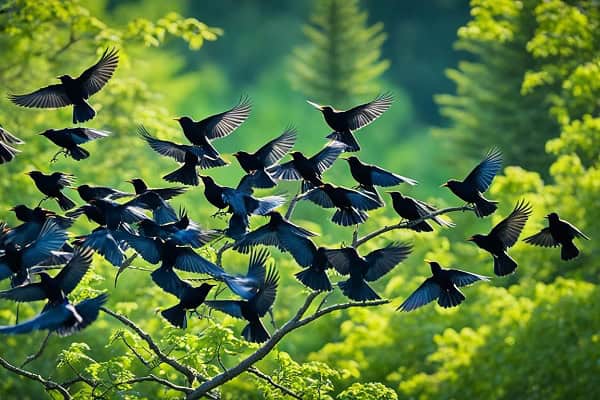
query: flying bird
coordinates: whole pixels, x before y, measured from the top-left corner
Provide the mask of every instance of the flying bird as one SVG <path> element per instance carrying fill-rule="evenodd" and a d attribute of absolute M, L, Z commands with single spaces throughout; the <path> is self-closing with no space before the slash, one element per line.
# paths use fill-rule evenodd
<path fill-rule="evenodd" d="M 134 196 L 134 194 L 121 191 L 109 187 L 99 186 L 92 186 L 85 184 L 77 187 L 76 189 L 81 199 L 88 203 L 92 200 L 103 199 L 115 200 L 123 198 L 130 197 Z"/>
<path fill-rule="evenodd" d="M 204 301 L 208 306 L 236 318 L 246 320 L 248 323 L 242 331 L 242 335 L 247 341 L 257 343 L 263 343 L 269 339 L 270 335 L 262 323 L 260 318 L 265 316 L 275 301 L 279 277 L 275 267 L 268 270 L 260 284 L 257 292 L 253 297 L 248 300 L 216 300 Z"/>
<path fill-rule="evenodd" d="M 21 145 L 25 143 L 24 141 L 13 135 L 1 126 L 0 127 L 0 164 L 8 163 L 14 159 L 14 158 L 20 151 L 13 146 L 15 145 Z"/>
<path fill-rule="evenodd" d="M 154 193 L 161 197 L 165 201 L 169 200 L 186 192 L 188 187 L 184 187 L 180 186 L 179 187 L 157 188 L 149 188 L 143 180 L 139 178 L 133 178 L 135 179 L 127 180 L 127 182 L 131 183 L 134 188 L 136 194 L 141 195 L 150 192 Z"/>
<path fill-rule="evenodd" d="M 259 251 L 251 251 L 248 266 L 248 270 L 246 275 L 240 275 L 224 274 L 222 278 L 232 292 L 245 299 L 249 300 L 257 294 L 265 279 L 266 271 L 266 264 L 269 257 L 269 252 L 265 249 L 260 249 Z"/>
<path fill-rule="evenodd" d="M 79 77 L 75 78 L 68 75 L 64 75 L 57 77 L 62 83 L 47 86 L 28 94 L 20 95 L 10 94 L 9 98 L 12 102 L 20 106 L 32 108 L 58 108 L 73 105 L 73 124 L 83 122 L 93 119 L 96 114 L 95 110 L 86 101 L 89 97 L 101 90 L 105 84 L 109 81 L 118 65 L 118 51 L 115 49 L 106 49 L 98 62 L 94 65 L 83 72 Z"/>
<path fill-rule="evenodd" d="M 488 189 L 494 178 L 500 170 L 502 165 L 502 157 L 501 152 L 497 149 L 493 148 L 488 153 L 483 161 L 479 163 L 463 181 L 451 179 L 446 182 L 441 186 L 447 187 L 458 197 L 469 204 L 473 204 L 475 212 L 478 217 L 484 217 L 493 213 L 497 208 L 497 202 L 486 199 L 482 193 Z"/>
<path fill-rule="evenodd" d="M 198 248 L 213 240 L 220 235 L 217 231 L 211 230 L 204 230 L 196 223 L 190 219 L 185 211 L 181 211 L 178 221 L 165 224 L 159 224 L 152 220 L 146 219 L 139 222 L 138 229 L 140 235 L 153 238 L 160 238 L 166 241 L 172 240 L 179 245 L 189 245 L 194 248 Z"/>
<path fill-rule="evenodd" d="M 318 186 L 323 184 L 321 179 L 324 172 L 332 166 L 338 157 L 344 151 L 344 145 L 339 143 L 334 142 L 326 146 L 316 154 L 309 158 L 305 156 L 300 152 L 291 152 L 292 160 L 278 165 L 273 166 L 267 171 L 275 178 L 285 180 L 303 180 L 303 185 L 302 190 L 303 192 L 314 186 Z"/>
<path fill-rule="evenodd" d="M 14 212 L 16 217 L 23 223 L 9 230 L 6 234 L 6 240 L 14 242 L 22 246 L 35 240 L 38 236 L 45 222 L 49 220 L 55 223 L 59 227 L 64 230 L 68 229 L 74 222 L 71 218 L 61 216 L 49 210 L 38 207 L 32 209 L 22 204 L 14 206 L 10 210 Z"/>
<path fill-rule="evenodd" d="M 186 138 L 194 145 L 200 147 L 204 154 L 214 159 L 221 159 L 219 154 L 209 141 L 227 136 L 237 129 L 249 117 L 251 110 L 251 104 L 248 98 L 241 98 L 238 104 L 229 110 L 218 114 L 213 115 L 199 121 L 195 121 L 186 116 L 176 118 L 180 125 Z"/>
<path fill-rule="evenodd" d="M 436 261 L 427 261 L 430 265 L 432 276 L 426 279 L 397 309 L 403 311 L 411 311 L 427 304 L 437 299 L 438 304 L 444 308 L 448 308 L 457 306 L 465 300 L 465 296 L 459 289 L 459 287 L 467 286 L 479 281 L 489 281 L 488 277 L 456 269 L 446 269 L 442 267 Z"/>
<path fill-rule="evenodd" d="M 187 318 L 186 311 L 191 310 L 196 310 L 199 306 L 203 304 L 210 291 L 215 285 L 206 283 L 202 283 L 199 287 L 194 287 L 188 283 L 180 279 L 179 285 L 180 287 L 178 295 L 179 303 L 165 310 L 161 311 L 161 315 L 174 326 L 183 329 L 187 328 Z"/>
<path fill-rule="evenodd" d="M 366 221 L 368 217 L 367 211 L 382 207 L 383 203 L 378 199 L 362 192 L 327 183 L 312 189 L 302 195 L 299 199 L 307 199 L 316 204 L 324 208 L 338 208 L 332 217 L 332 222 L 338 225 L 345 226 L 357 225 Z"/>
<path fill-rule="evenodd" d="M 71 187 L 75 180 L 74 176 L 69 174 L 59 172 L 55 172 L 49 175 L 44 174 L 39 171 L 32 171 L 27 173 L 34 182 L 39 191 L 45 195 L 46 197 L 40 201 L 40 204 L 48 198 L 55 198 L 62 210 L 68 210 L 72 208 L 76 205 L 71 199 L 62 193 L 62 190 L 67 187 Z"/>
<path fill-rule="evenodd" d="M 326 271 L 332 267 L 327 257 L 327 249 L 323 247 L 317 248 L 312 241 L 307 239 L 309 246 L 309 250 L 308 254 L 310 262 L 305 269 L 295 274 L 297 280 L 307 287 L 315 291 L 332 291 L 332 286 L 327 274 Z"/>
<path fill-rule="evenodd" d="M 220 158 L 213 158 L 205 154 L 204 150 L 200 146 L 178 144 L 170 141 L 162 140 L 155 138 L 147 131 L 145 127 L 139 126 L 139 135 L 145 140 L 154 151 L 161 155 L 175 159 L 178 163 L 183 164 L 180 168 L 164 176 L 163 179 L 170 182 L 177 182 L 189 185 L 197 186 L 199 182 L 196 170 L 197 167 L 204 169 L 228 165 L 225 161 Z"/>
<path fill-rule="evenodd" d="M 110 132 L 89 128 L 77 127 L 75 128 L 66 128 L 57 130 L 53 129 L 46 130 L 40 134 L 47 138 L 58 146 L 64 149 L 55 154 L 51 161 L 54 162 L 61 153 L 66 156 L 70 156 L 77 161 L 85 159 L 89 157 L 90 153 L 79 145 L 97 139 L 103 138 L 109 136 Z"/>
<path fill-rule="evenodd" d="M 573 225 L 565 220 L 561 219 L 557 213 L 553 212 L 546 216 L 550 225 L 536 234 L 524 239 L 524 241 L 535 246 L 548 247 L 556 247 L 561 246 L 561 260 L 569 260 L 579 256 L 579 251 L 573 242 L 573 238 L 582 238 L 587 240 L 591 239 Z"/>
<path fill-rule="evenodd" d="M 360 150 L 360 146 L 352 133 L 368 125 L 378 118 L 391 107 L 394 98 L 388 93 L 378 95 L 373 101 L 342 111 L 337 110 L 331 106 L 318 104 L 311 101 L 306 101 L 311 105 L 320 111 L 323 115 L 326 122 L 334 131 L 327 138 L 340 142 L 346 145 L 346 151 L 355 152 Z"/>
<path fill-rule="evenodd" d="M 413 222 L 425 218 L 429 215 L 438 211 L 436 208 L 426 203 L 408 196 L 404 196 L 399 192 L 388 192 L 392 199 L 393 208 L 400 217 L 405 219 L 411 223 L 410 228 L 411 229 L 417 232 L 430 232 L 434 230 L 427 221 Z M 440 226 L 449 227 L 454 227 L 453 223 L 445 220 L 439 216 L 435 216 L 430 218 Z"/>
<path fill-rule="evenodd" d="M 122 267 L 125 258 L 125 254 L 120 242 L 122 241 L 116 239 L 115 236 L 119 237 L 118 235 L 118 231 L 112 231 L 102 226 L 96 228 L 88 234 L 76 237 L 72 244 L 91 249 L 103 257 L 115 267 Z"/>
<path fill-rule="evenodd" d="M 262 188 L 270 188 L 276 186 L 276 182 L 267 171 L 268 168 L 275 164 L 289 152 L 293 147 L 296 141 L 297 131 L 292 128 L 288 128 L 281 135 L 265 144 L 254 153 L 239 151 L 233 154 L 246 173 L 255 175 L 255 187 Z"/>
<path fill-rule="evenodd" d="M 48 330 L 56 333 L 60 336 L 68 336 L 87 327 L 97 319 L 100 309 L 107 301 L 108 295 L 105 293 L 93 298 L 84 300 L 76 305 L 71 304 L 67 299 L 56 305 L 47 305 L 40 314 L 29 320 L 13 326 L 0 326 L 0 334 L 21 334 L 39 330 Z"/>
<path fill-rule="evenodd" d="M 356 156 L 345 158 L 349 165 L 351 174 L 358 184 L 358 188 L 373 194 L 379 198 L 379 195 L 375 187 L 376 186 L 386 187 L 395 186 L 402 183 L 406 183 L 410 185 L 417 185 L 417 181 L 385 170 L 377 166 L 361 162 Z"/>
<path fill-rule="evenodd" d="M 494 261 L 494 273 L 498 276 L 504 276 L 513 273 L 517 267 L 517 263 L 508 255 L 507 250 L 515 244 L 527 221 L 532 211 L 530 204 L 520 200 L 516 205 L 511 214 L 495 226 L 487 235 L 477 234 L 467 240 L 474 242 L 479 247 L 487 251 L 492 254 Z"/>
<path fill-rule="evenodd" d="M 364 257 L 359 254 L 355 248 L 351 247 L 347 247 L 339 249 L 333 249 L 325 251 L 327 258 L 335 270 L 343 275 L 350 275 L 348 280 L 337 283 L 345 296 L 355 301 L 367 301 L 380 299 L 379 295 L 371 288 L 367 282 L 372 282 L 379 279 L 389 272 L 398 264 L 407 258 L 413 248 L 408 244 L 392 243 L 385 247 L 374 251 Z"/>

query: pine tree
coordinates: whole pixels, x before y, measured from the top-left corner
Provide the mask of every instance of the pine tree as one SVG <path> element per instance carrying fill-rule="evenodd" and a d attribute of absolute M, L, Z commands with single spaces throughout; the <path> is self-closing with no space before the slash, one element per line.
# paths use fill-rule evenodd
<path fill-rule="evenodd" d="M 318 102 L 332 104 L 339 107 L 351 105 L 353 102 L 363 100 L 381 91 L 376 79 L 389 67 L 389 60 L 381 60 L 381 47 L 386 37 L 381 22 L 368 27 L 368 14 L 360 10 L 358 0 L 316 0 L 310 25 L 304 26 L 304 32 L 309 43 L 302 47 L 296 48 L 293 55 L 291 81 L 294 88 Z"/>
<path fill-rule="evenodd" d="M 546 174 L 552 158 L 543 150 L 547 140 L 559 135 L 559 126 L 549 112 L 551 105 L 547 100 L 551 87 L 543 88 L 534 92 L 523 93 L 522 82 L 527 71 L 536 69 L 539 62 L 527 49 L 528 43 L 534 35 L 537 27 L 535 8 L 542 1 L 532 0 L 517 2 L 510 0 L 486 0 L 477 2 L 472 11 L 473 19 L 465 26 L 459 29 L 456 48 L 467 52 L 474 56 L 474 61 L 462 61 L 457 68 L 447 72 L 448 77 L 456 83 L 456 94 L 436 95 L 436 101 L 441 107 L 441 114 L 450 119 L 450 127 L 436 130 L 436 134 L 446 138 L 452 154 L 464 154 L 478 159 L 490 146 L 499 146 L 504 153 L 506 165 L 515 164 Z"/>

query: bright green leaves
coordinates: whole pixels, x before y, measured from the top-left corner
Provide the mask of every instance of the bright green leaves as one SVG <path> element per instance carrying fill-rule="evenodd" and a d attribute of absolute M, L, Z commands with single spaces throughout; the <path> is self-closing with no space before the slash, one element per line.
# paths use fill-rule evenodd
<path fill-rule="evenodd" d="M 355 383 L 346 389 L 337 396 L 336 399 L 341 400 L 397 400 L 398 398 L 397 394 L 391 389 L 380 383 Z"/>

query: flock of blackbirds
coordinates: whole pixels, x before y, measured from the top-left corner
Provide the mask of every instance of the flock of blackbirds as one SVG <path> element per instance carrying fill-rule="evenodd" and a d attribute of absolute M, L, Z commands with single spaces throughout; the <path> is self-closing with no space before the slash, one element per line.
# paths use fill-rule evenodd
<path fill-rule="evenodd" d="M 315 291 L 331 291 L 333 287 L 328 273 L 331 269 L 348 278 L 336 284 L 350 300 L 361 302 L 380 298 L 368 283 L 377 281 L 410 255 L 410 244 L 394 242 L 363 256 L 352 246 L 336 249 L 317 246 L 312 239 L 316 234 L 290 221 L 276 210 L 288 200 L 283 196 L 256 197 L 254 189 L 273 188 L 281 181 L 300 181 L 300 191 L 293 201 L 307 200 L 323 208 L 335 210 L 331 219 L 336 225 L 357 227 L 368 219 L 368 211 L 385 206 L 377 187 L 391 187 L 401 184 L 415 185 L 417 181 L 363 162 L 356 156 L 347 157 L 350 173 L 358 185 L 352 189 L 323 181 L 323 175 L 343 153 L 360 151 L 360 146 L 354 133 L 374 121 L 390 108 L 393 98 L 384 93 L 368 103 L 343 111 L 308 101 L 323 114 L 326 123 L 333 130 L 326 145 L 312 157 L 293 150 L 298 132 L 291 127 L 253 152 L 240 151 L 233 154 L 246 174 L 236 187 L 222 186 L 209 176 L 199 175 L 197 170 L 228 165 L 211 142 L 230 135 L 250 116 L 251 105 L 247 97 L 227 111 L 196 121 L 186 116 L 177 119 L 189 144 L 182 144 L 156 138 L 141 125 L 138 134 L 159 155 L 172 158 L 179 164 L 178 169 L 165 175 L 164 180 L 192 186 L 203 184 L 205 197 L 217 210 L 216 215 L 229 215 L 228 227 L 222 230 L 205 229 L 190 219 L 184 209 L 176 213 L 168 201 L 188 190 L 185 186 L 149 188 L 140 177 L 129 180 L 133 187 L 132 193 L 101 186 L 81 185 L 74 188 L 85 204 L 78 206 L 64 192 L 72 188 L 76 178 L 68 173 L 31 171 L 27 174 L 45 197 L 34 209 L 22 204 L 11 209 L 22 223 L 14 228 L 4 223 L 0 226 L 0 280 L 10 279 L 11 288 L 0 292 L 0 298 L 21 302 L 48 300 L 39 315 L 27 321 L 0 328 L 0 333 L 14 334 L 46 329 L 65 336 L 94 322 L 107 298 L 106 293 L 73 305 L 67 298 L 91 268 L 93 251 L 121 270 L 132 261 L 124 254 L 129 248 L 147 262 L 159 266 L 150 274 L 154 283 L 177 298 L 178 302 L 160 314 L 173 325 L 182 328 L 187 327 L 187 315 L 202 304 L 248 322 L 241 335 L 251 342 L 265 342 L 270 336 L 260 319 L 270 311 L 275 300 L 279 278 L 277 268 L 266 266 L 270 255 L 263 246 L 272 246 L 289 253 L 303 270 L 294 275 L 302 284 Z M 97 113 L 86 101 L 107 83 L 118 66 L 118 51 L 106 50 L 98 62 L 76 78 L 66 75 L 59 76 L 60 82 L 24 95 L 9 95 L 10 100 L 23 107 L 52 108 L 73 106 L 73 124 L 92 120 Z M 445 269 L 434 261 L 428 261 L 432 274 L 397 309 L 410 311 L 436 300 L 441 307 L 457 307 L 465 298 L 459 287 L 490 278 L 457 269 Z M 469 240 L 492 255 L 495 275 L 502 276 L 513 273 L 518 266 L 506 251 L 516 243 L 531 213 L 531 205 L 521 200 L 511 213 L 487 234 L 475 234 Z M 486 217 L 496 211 L 498 203 L 483 197 L 502 164 L 501 152 L 493 148 L 463 181 L 450 179 L 444 185 L 472 208 L 477 217 Z M 431 214 L 437 212 L 436 207 L 393 190 L 390 194 L 394 211 L 416 232 L 433 231 L 430 220 L 445 228 L 455 226 L 452 222 Z M 561 246 L 562 260 L 572 259 L 580 253 L 573 243 L 574 238 L 588 238 L 574 226 L 552 213 L 547 216 L 550 225 L 524 241 L 533 245 L 548 247 Z M 90 156 L 81 144 L 109 136 L 109 132 L 79 126 L 64 129 L 49 129 L 41 134 L 61 148 L 52 161 L 61 153 L 79 161 Z M 244 275 L 232 274 L 197 253 L 197 249 L 222 236 L 232 239 L 232 249 L 249 256 L 248 272 Z M 213 282 L 222 282 L 240 299 L 224 300 L 205 300 L 215 284 L 204 283 L 196 287 L 179 277 L 175 270 L 208 275 Z M 0 164 L 14 160 L 22 141 L 2 128 L 0 132 Z M 80 215 L 98 226 L 87 234 L 70 239 L 67 230 Z M 39 207 L 48 198 L 56 200 L 64 215 Z M 266 224 L 250 231 L 251 216 L 264 216 L 270 218 Z M 292 159 L 281 162 L 288 152 Z M 59 269 L 53 277 L 48 271 Z"/>

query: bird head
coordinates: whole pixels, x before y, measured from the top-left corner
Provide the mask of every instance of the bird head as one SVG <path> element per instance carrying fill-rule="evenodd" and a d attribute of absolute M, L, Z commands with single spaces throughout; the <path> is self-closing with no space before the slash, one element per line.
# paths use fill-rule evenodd
<path fill-rule="evenodd" d="M 453 179 L 450 179 L 441 185 L 440 187 L 449 187 L 449 188 L 453 186 L 457 181 Z"/>
<path fill-rule="evenodd" d="M 178 117 L 173 119 L 179 122 L 180 126 L 185 126 L 189 125 L 193 123 L 193 121 L 190 117 L 185 116 L 181 117 Z"/>
<path fill-rule="evenodd" d="M 439 263 L 435 261 L 429 260 L 425 260 L 430 266 L 432 272 L 435 273 L 441 271 L 441 267 Z"/>
<path fill-rule="evenodd" d="M 44 283 L 50 282 L 52 279 L 50 275 L 45 272 L 37 272 L 36 275 L 39 275 L 41 283 L 43 284 Z"/>
<path fill-rule="evenodd" d="M 324 111 L 323 110 L 325 107 L 309 100 L 306 102 L 315 108 L 320 111 Z"/>
<path fill-rule="evenodd" d="M 401 193 L 397 191 L 389 191 L 385 193 L 391 194 L 390 195 L 392 199 L 401 199 L 403 197 Z"/>
<path fill-rule="evenodd" d="M 250 154 L 248 153 L 243 151 L 239 151 L 232 154 L 236 159 L 239 159 L 240 157 L 247 156 Z"/>
<path fill-rule="evenodd" d="M 549 214 L 545 217 L 545 218 L 549 220 L 549 221 L 556 222 L 559 220 L 559 217 L 557 213 L 553 212 Z"/>
<path fill-rule="evenodd" d="M 210 184 L 214 184 L 214 179 L 213 181 L 212 177 L 204 175 L 199 175 L 199 177 L 205 185 Z"/>
<path fill-rule="evenodd" d="M 270 217 L 272 221 L 275 220 L 282 220 L 283 218 L 281 214 L 279 212 L 275 211 L 271 211 L 268 213 L 264 215 Z"/>
<path fill-rule="evenodd" d="M 40 135 L 47 137 L 49 137 L 49 136 L 53 131 L 54 133 L 54 129 L 49 129 L 45 131 L 40 133 Z"/>
<path fill-rule="evenodd" d="M 476 234 L 467 239 L 467 241 L 469 241 L 474 242 L 474 243 L 479 245 L 483 240 L 484 238 L 484 236 L 480 234 Z"/>
<path fill-rule="evenodd" d="M 134 178 L 134 179 L 127 180 L 127 182 L 133 185 L 136 192 L 136 193 L 140 193 L 144 192 L 147 188 L 147 187 L 145 183 L 142 179 L 138 178 Z"/>
<path fill-rule="evenodd" d="M 65 75 L 58 76 L 57 79 L 61 81 L 62 83 L 66 83 L 71 81 L 74 79 L 70 76 L 65 74 Z"/>
<path fill-rule="evenodd" d="M 342 159 L 346 160 L 349 164 L 354 165 L 358 164 L 359 160 L 356 156 L 351 156 L 349 157 L 342 157 Z"/>
<path fill-rule="evenodd" d="M 301 152 L 297 151 L 294 151 L 290 153 L 290 156 L 295 160 L 297 160 L 305 158 L 303 154 Z"/>
<path fill-rule="evenodd" d="M 30 171 L 25 174 L 33 178 L 41 176 L 43 174 L 39 171 Z"/>

